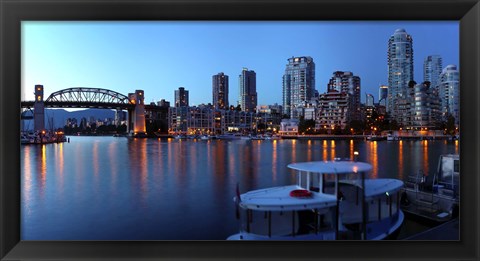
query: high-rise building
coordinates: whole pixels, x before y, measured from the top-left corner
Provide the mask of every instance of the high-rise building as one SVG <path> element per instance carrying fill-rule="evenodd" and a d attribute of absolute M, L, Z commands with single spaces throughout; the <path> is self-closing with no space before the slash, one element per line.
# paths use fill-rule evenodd
<path fill-rule="evenodd" d="M 436 127 L 436 123 L 439 121 L 440 111 L 440 99 L 436 93 L 427 80 L 426 82 L 420 84 L 416 84 L 414 88 L 412 100 L 414 101 L 411 114 L 412 115 L 411 128 L 420 130 L 425 129 L 430 129 Z"/>
<path fill-rule="evenodd" d="M 442 64 L 442 60 L 441 56 L 437 55 L 430 55 L 425 58 L 424 63 L 424 82 L 428 80 L 431 84 L 430 86 L 435 89 L 438 89 L 438 87 L 440 83 L 440 75 L 442 72 L 443 67 Z"/>
<path fill-rule="evenodd" d="M 317 111 L 315 128 L 318 130 L 328 131 L 330 132 L 336 129 L 344 129 L 348 125 L 349 121 L 348 117 L 349 113 L 349 99 L 348 94 L 344 92 L 340 92 L 334 89 L 333 89 L 321 95 L 320 93 L 318 110 Z"/>
<path fill-rule="evenodd" d="M 442 102 L 441 107 L 443 119 L 447 120 L 448 115 L 452 115 L 455 119 L 455 124 L 458 125 L 460 116 L 460 105 L 459 101 L 460 87 L 459 72 L 456 65 L 447 65 L 443 70 L 440 76 L 439 94 Z"/>
<path fill-rule="evenodd" d="M 254 112 L 256 109 L 257 103 L 256 80 L 256 73 L 252 70 L 248 70 L 248 68 L 244 68 L 239 76 L 239 104 L 241 107 L 242 111 L 249 112 Z"/>
<path fill-rule="evenodd" d="M 388 101 L 387 103 L 388 97 L 388 86 L 382 85 L 379 88 L 379 105 L 381 105 L 387 107 Z"/>
<path fill-rule="evenodd" d="M 329 81 L 328 86 L 328 92 L 335 90 L 335 91 L 340 92 L 346 93 L 348 96 L 348 104 L 349 108 L 347 118 L 348 121 L 357 120 L 361 120 L 360 95 L 361 88 L 360 87 L 360 77 L 354 76 L 352 72 L 337 71 L 333 73 L 332 77 Z"/>
<path fill-rule="evenodd" d="M 221 109 L 225 110 L 229 108 L 229 102 L 228 98 L 229 94 L 229 77 L 222 72 L 212 76 L 212 86 L 213 100 L 213 104 L 215 109 Z"/>
<path fill-rule="evenodd" d="M 179 87 L 179 89 L 174 91 L 175 95 L 175 107 L 182 107 L 189 106 L 189 92 L 187 89 L 186 91 L 184 87 Z"/>
<path fill-rule="evenodd" d="M 285 72 L 283 76 L 283 113 L 290 116 L 292 119 L 299 117 L 297 108 L 295 107 L 300 106 L 306 101 L 308 101 L 314 97 L 315 89 L 315 64 L 312 57 L 306 56 L 301 57 L 293 57 L 288 59 L 288 63 L 286 66 Z"/>
<path fill-rule="evenodd" d="M 399 108 L 399 101 L 406 99 L 408 92 L 408 85 L 411 80 L 412 82 L 414 78 L 413 57 L 413 38 L 403 29 L 397 29 L 389 39 L 388 44 L 388 84 L 389 88 L 388 93 L 387 111 L 392 119 L 399 121 L 404 117 L 400 114 L 401 108 Z"/>

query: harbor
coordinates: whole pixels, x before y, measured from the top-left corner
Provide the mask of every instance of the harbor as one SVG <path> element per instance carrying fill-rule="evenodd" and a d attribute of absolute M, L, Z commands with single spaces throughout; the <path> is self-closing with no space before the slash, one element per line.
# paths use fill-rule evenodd
<path fill-rule="evenodd" d="M 21 133 L 20 138 L 20 143 L 23 145 L 47 144 L 65 142 L 69 142 L 69 138 L 66 137 L 63 131 L 57 130 L 59 131 L 48 131 L 42 130 L 44 131 L 38 131 L 32 132 L 34 131 L 27 132 L 25 131 Z"/>

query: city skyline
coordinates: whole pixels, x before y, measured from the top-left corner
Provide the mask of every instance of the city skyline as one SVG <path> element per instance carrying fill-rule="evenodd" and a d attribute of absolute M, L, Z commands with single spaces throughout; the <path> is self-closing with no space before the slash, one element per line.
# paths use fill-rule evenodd
<path fill-rule="evenodd" d="M 320 93 L 326 92 L 328 81 L 334 71 L 350 71 L 361 78 L 362 102 L 366 93 L 372 94 L 378 102 L 378 86 L 388 84 L 387 57 L 387 45 L 389 37 L 399 28 L 403 28 L 413 37 L 414 59 L 414 81 L 421 82 L 423 78 L 423 61 L 429 55 L 438 55 L 442 57 L 444 67 L 450 64 L 459 65 L 458 22 L 22 22 L 22 100 L 33 100 L 32 88 L 36 84 L 44 84 L 46 97 L 58 90 L 73 87 L 95 87 L 109 89 L 125 94 L 141 89 L 145 91 L 146 103 L 163 99 L 174 103 L 174 90 L 183 87 L 190 92 L 190 104 L 212 103 L 211 88 L 212 75 L 223 72 L 227 75 L 238 75 L 245 66 L 257 73 L 258 104 L 282 104 L 282 78 L 287 60 L 293 56 L 312 56 L 316 65 L 315 89 Z M 237 104 L 239 85 L 230 79 L 229 104 Z M 286 30 L 308 38 L 308 42 L 285 37 Z"/>

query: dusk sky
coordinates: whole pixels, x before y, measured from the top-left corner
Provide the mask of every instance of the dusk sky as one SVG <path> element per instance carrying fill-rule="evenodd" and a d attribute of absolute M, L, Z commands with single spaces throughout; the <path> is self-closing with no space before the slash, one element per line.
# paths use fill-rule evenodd
<path fill-rule="evenodd" d="M 72 87 L 93 87 L 109 89 L 126 95 L 138 89 L 145 90 L 145 103 L 164 99 L 174 104 L 174 90 L 184 86 L 189 92 L 191 105 L 212 103 L 212 75 L 223 72 L 229 76 L 229 103 L 236 105 L 238 98 L 238 76 L 244 67 L 257 73 L 258 105 L 282 103 L 282 78 L 288 58 L 295 56 L 312 56 L 316 65 L 316 89 L 321 93 L 326 92 L 328 81 L 334 71 L 350 71 L 361 78 L 361 98 L 364 103 L 366 93 L 373 94 L 377 103 L 379 85 L 388 84 L 387 65 L 387 47 L 389 38 L 397 28 L 404 28 L 413 38 L 414 62 L 414 77 L 417 82 L 423 81 L 423 61 L 426 56 L 437 54 L 443 57 L 443 67 L 449 64 L 459 65 L 459 25 L 458 21 L 438 22 L 427 21 L 371 22 L 188 22 L 40 22 L 22 22 L 22 100 L 34 100 L 34 84 L 42 84 L 45 88 L 45 98 L 55 91 Z"/>

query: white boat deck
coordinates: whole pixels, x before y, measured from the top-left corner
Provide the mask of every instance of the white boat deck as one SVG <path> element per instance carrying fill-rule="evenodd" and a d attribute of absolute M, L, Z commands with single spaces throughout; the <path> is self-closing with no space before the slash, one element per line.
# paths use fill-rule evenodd
<path fill-rule="evenodd" d="M 313 197 L 309 198 L 298 198 L 290 196 L 291 190 L 304 189 L 297 185 L 291 185 L 287 186 L 275 187 L 251 191 L 241 195 L 241 202 L 240 204 L 242 207 L 256 210 L 269 211 L 298 210 L 309 209 L 318 209 L 325 208 L 336 205 L 336 197 L 333 195 L 320 193 L 311 191 Z"/>

